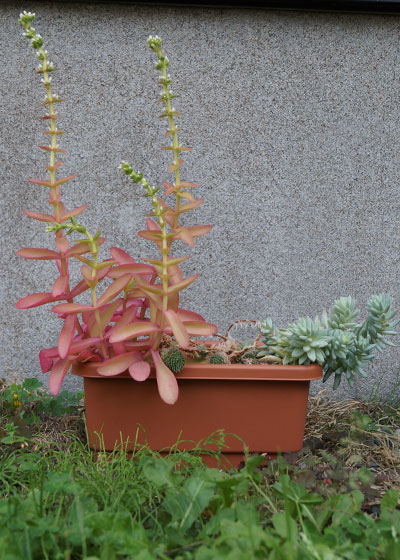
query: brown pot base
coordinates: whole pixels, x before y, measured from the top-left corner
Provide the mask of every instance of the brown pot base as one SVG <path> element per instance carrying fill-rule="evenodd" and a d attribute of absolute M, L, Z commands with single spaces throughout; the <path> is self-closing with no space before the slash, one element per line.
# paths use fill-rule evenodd
<path fill-rule="evenodd" d="M 97 374 L 97 364 L 75 364 L 72 372 L 84 378 L 86 418 L 91 449 L 111 451 L 123 442 L 129 441 L 148 445 L 152 450 L 161 451 L 174 447 L 179 438 L 179 449 L 193 449 L 201 439 L 204 445 L 211 434 L 215 434 L 217 442 L 213 444 L 208 442 L 207 449 L 220 449 L 217 441 L 222 430 L 225 435 L 223 453 L 235 467 L 243 460 L 244 441 L 250 453 L 272 453 L 296 451 L 302 448 L 310 380 L 322 378 L 322 369 L 319 365 L 299 366 L 234 364 L 230 365 L 193 364 L 186 366 L 178 376 L 180 392 L 177 403 L 171 406 L 162 402 L 159 396 L 154 371 L 149 379 L 141 383 L 133 381 L 127 373 L 108 379 Z M 214 458 L 205 456 L 206 463 L 215 462 Z"/>

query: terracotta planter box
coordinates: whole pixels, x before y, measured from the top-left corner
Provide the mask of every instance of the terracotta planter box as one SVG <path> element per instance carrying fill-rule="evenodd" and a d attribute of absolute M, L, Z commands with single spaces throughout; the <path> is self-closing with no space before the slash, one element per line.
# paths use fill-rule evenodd
<path fill-rule="evenodd" d="M 166 450 L 175 444 L 178 438 L 182 441 L 179 448 L 191 449 L 201 440 L 222 429 L 228 434 L 235 434 L 244 440 L 250 452 L 273 454 L 279 452 L 296 451 L 302 448 L 310 381 L 322 377 L 322 368 L 315 364 L 307 366 L 259 365 L 228 365 L 188 364 L 178 376 L 180 392 L 177 403 L 171 406 L 162 402 L 159 396 L 154 371 L 146 381 L 141 383 L 133 381 L 127 372 L 114 377 L 103 377 L 96 373 L 97 364 L 86 364 L 76 364 L 73 368 L 73 373 L 84 378 L 86 417 L 90 443 L 93 449 L 101 449 L 99 434 L 102 438 L 105 449 L 111 451 L 117 445 L 126 440 L 147 443 L 154 451 Z M 224 456 L 236 466 L 243 459 L 243 442 L 227 434 L 225 441 Z"/>

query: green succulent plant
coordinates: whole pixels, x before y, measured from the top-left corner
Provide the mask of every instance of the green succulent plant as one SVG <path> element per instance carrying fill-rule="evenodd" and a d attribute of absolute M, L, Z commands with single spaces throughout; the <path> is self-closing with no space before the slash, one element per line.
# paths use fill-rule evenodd
<path fill-rule="evenodd" d="M 163 362 L 174 374 L 178 374 L 183 368 L 185 364 L 185 358 L 181 350 L 175 347 L 167 350 L 162 356 Z"/>
<path fill-rule="evenodd" d="M 272 354 L 281 359 L 283 364 L 294 364 L 307 365 L 313 363 L 318 363 L 323 366 L 324 382 L 334 375 L 334 390 L 340 385 L 343 375 L 351 386 L 354 382 L 355 376 L 368 377 L 364 370 L 365 365 L 375 357 L 375 350 L 382 351 L 385 345 L 394 346 L 385 336 L 398 334 L 394 329 L 400 320 L 392 321 L 397 312 L 392 308 L 392 299 L 384 294 L 372 295 L 365 306 L 369 316 L 361 323 L 356 323 L 355 319 L 360 314 L 352 297 L 342 297 L 335 301 L 329 313 L 323 313 L 321 319 L 317 317 L 313 320 L 308 317 L 302 318 L 282 329 L 278 329 L 269 318 L 261 324 L 263 345 L 258 349 L 257 358 Z"/>
<path fill-rule="evenodd" d="M 209 362 L 211 364 L 224 364 L 225 362 L 224 358 L 221 354 L 217 353 L 215 354 L 214 354 L 210 357 Z"/>

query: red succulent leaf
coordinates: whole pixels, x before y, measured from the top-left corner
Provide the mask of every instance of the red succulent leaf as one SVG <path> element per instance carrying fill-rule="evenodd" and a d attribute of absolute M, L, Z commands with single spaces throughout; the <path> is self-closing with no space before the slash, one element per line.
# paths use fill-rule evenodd
<path fill-rule="evenodd" d="M 55 243 L 57 248 L 60 252 L 61 253 L 66 253 L 68 250 L 69 246 L 69 242 L 67 238 L 65 237 L 56 237 L 55 239 Z"/>
<path fill-rule="evenodd" d="M 177 310 L 177 314 L 181 321 L 186 322 L 188 321 L 205 322 L 205 319 L 200 315 L 194 312 L 182 308 L 178 308 Z"/>
<path fill-rule="evenodd" d="M 53 302 L 62 299 L 58 297 L 54 297 L 52 293 L 46 293 L 33 293 L 29 295 L 19 299 L 16 305 L 17 309 L 27 309 L 43 305 L 47 303 Z"/>
<path fill-rule="evenodd" d="M 113 331 L 109 339 L 111 343 L 119 342 L 127 340 L 131 338 L 136 338 L 140 336 L 144 336 L 156 332 L 160 332 L 159 326 L 151 322 L 147 321 L 138 321 L 133 323 L 114 330 Z"/>
<path fill-rule="evenodd" d="M 81 255 L 90 252 L 90 247 L 89 243 L 84 243 L 82 242 L 75 245 L 68 249 L 66 256 L 69 258 L 73 256 Z"/>
<path fill-rule="evenodd" d="M 52 292 L 52 296 L 56 297 L 60 296 L 65 293 L 68 283 L 68 276 L 59 276 L 56 280 L 53 285 Z"/>
<path fill-rule="evenodd" d="M 78 354 L 84 350 L 92 346 L 96 346 L 100 341 L 100 337 L 89 337 L 91 338 L 86 338 L 78 340 L 74 340 L 71 344 L 69 350 L 70 354 L 74 354 L 78 353 Z"/>
<path fill-rule="evenodd" d="M 78 207 L 66 212 L 64 211 L 60 217 L 60 221 L 63 222 L 67 220 L 71 217 L 80 215 L 83 212 L 87 209 L 88 205 L 83 205 L 79 207 Z"/>
<path fill-rule="evenodd" d="M 144 381 L 149 377 L 150 373 L 150 364 L 140 359 L 140 360 L 134 362 L 129 366 L 128 370 L 131 377 L 136 381 L 140 382 Z"/>
<path fill-rule="evenodd" d="M 183 280 L 183 276 L 179 266 L 177 265 L 168 265 L 168 272 L 170 275 L 170 283 L 172 284 L 176 284 L 182 281 Z"/>
<path fill-rule="evenodd" d="M 187 287 L 192 283 L 198 278 L 199 274 L 196 274 L 189 277 L 178 283 L 171 286 L 167 289 L 168 294 L 172 294 L 176 292 L 180 291 Z"/>
<path fill-rule="evenodd" d="M 78 176 L 76 175 L 78 174 L 73 174 L 73 175 L 66 177 L 63 178 L 56 181 L 53 185 L 54 186 L 58 186 L 62 185 Z"/>
<path fill-rule="evenodd" d="M 193 238 L 199 237 L 206 234 L 211 230 L 213 226 L 209 225 L 199 225 L 197 226 L 191 226 L 187 228 L 190 232 Z"/>
<path fill-rule="evenodd" d="M 218 332 L 218 326 L 208 323 L 204 322 L 190 321 L 186 321 L 183 323 L 188 332 L 192 336 L 211 336 Z"/>
<path fill-rule="evenodd" d="M 87 265 L 83 265 L 80 270 L 82 276 L 86 281 L 90 283 L 94 281 L 95 281 L 95 277 L 92 277 L 92 271 L 93 269 Z"/>
<path fill-rule="evenodd" d="M 120 328 L 130 323 L 136 318 L 137 310 L 137 305 L 132 305 L 122 314 L 118 321 L 111 330 L 110 329 L 109 335 L 113 334 Z"/>
<path fill-rule="evenodd" d="M 180 167 L 183 163 L 183 159 L 181 158 L 179 158 L 177 164 L 170 164 L 169 167 L 169 172 L 171 173 L 175 171 L 180 168 Z"/>
<path fill-rule="evenodd" d="M 52 223 L 56 221 L 55 217 L 51 215 L 43 213 L 37 212 L 28 211 L 24 211 L 25 214 L 31 218 L 32 218 L 39 221 Z"/>
<path fill-rule="evenodd" d="M 58 342 L 58 349 L 60 358 L 64 359 L 68 356 L 73 337 L 75 333 L 76 325 L 76 315 L 68 315 L 65 321 L 62 329 L 60 335 Z"/>
<path fill-rule="evenodd" d="M 102 296 L 98 301 L 97 306 L 99 307 L 107 303 L 120 293 L 123 289 L 127 286 L 131 279 L 131 274 L 125 274 L 125 275 L 115 280 L 106 290 Z"/>
<path fill-rule="evenodd" d="M 187 212 L 194 209 L 198 207 L 203 203 L 204 199 L 198 199 L 193 202 L 189 202 L 183 205 L 180 205 L 178 212 L 180 214 Z"/>
<path fill-rule="evenodd" d="M 67 358 L 64 359 L 61 359 L 54 363 L 50 373 L 49 384 L 49 389 L 51 394 L 56 395 L 58 394 L 63 380 L 72 362 Z"/>
<path fill-rule="evenodd" d="M 148 231 L 156 231 L 160 232 L 161 230 L 161 229 L 157 223 L 153 220 L 151 218 L 147 218 L 146 220 L 146 224 Z"/>
<path fill-rule="evenodd" d="M 99 311 L 99 316 L 100 320 L 98 325 L 95 315 L 94 313 L 87 324 L 89 329 L 90 335 L 96 337 L 101 335 L 109 323 L 112 317 L 120 305 L 122 304 L 123 300 L 119 299 L 111 303 L 100 310 Z"/>
<path fill-rule="evenodd" d="M 194 247 L 194 242 L 193 237 L 189 229 L 182 226 L 180 226 L 174 230 L 175 236 L 174 234 L 174 239 L 179 240 L 177 239 L 181 240 L 187 244 L 192 247 Z"/>
<path fill-rule="evenodd" d="M 71 297 L 74 298 L 82 293 L 88 289 L 90 288 L 85 280 L 81 280 L 71 291 Z"/>
<path fill-rule="evenodd" d="M 160 356 L 159 352 L 151 350 L 151 352 L 156 371 L 156 375 L 158 388 L 161 399 L 167 404 L 174 404 L 177 400 L 179 392 L 178 385 L 175 376 L 164 363 Z"/>
<path fill-rule="evenodd" d="M 39 145 L 38 147 L 43 150 L 58 153 L 67 153 L 67 151 L 59 148 L 54 148 L 50 146 Z"/>
<path fill-rule="evenodd" d="M 108 276 L 112 278 L 118 278 L 128 273 L 138 275 L 151 275 L 155 274 L 155 269 L 151 266 L 139 263 L 129 264 L 120 265 L 111 269 Z"/>
<path fill-rule="evenodd" d="M 63 163 L 62 160 L 60 160 L 53 165 L 55 166 L 46 165 L 46 168 L 50 171 L 57 171 Z"/>
<path fill-rule="evenodd" d="M 53 367 L 54 359 L 54 358 L 58 356 L 58 354 L 53 355 L 52 356 L 50 351 L 54 349 L 44 349 L 39 352 L 39 360 L 42 372 L 45 373 L 49 371 Z"/>
<path fill-rule="evenodd" d="M 66 303 L 62 304 L 59 304 L 53 307 L 50 311 L 61 314 L 65 313 L 72 314 L 83 313 L 81 312 L 91 311 L 95 309 L 94 307 L 90 305 L 86 305 L 71 303 Z"/>
<path fill-rule="evenodd" d="M 135 264 L 136 261 L 127 253 L 121 249 L 116 247 L 111 247 L 110 251 L 112 258 L 120 264 Z"/>
<path fill-rule="evenodd" d="M 97 371 L 100 375 L 107 376 L 112 376 L 117 375 L 127 370 L 131 364 L 139 359 L 141 360 L 141 355 L 136 352 L 128 352 L 111 358 L 102 363 L 97 369 Z"/>
<path fill-rule="evenodd" d="M 179 292 L 175 292 L 177 293 L 169 294 L 168 299 L 168 308 L 173 310 L 176 311 L 177 311 L 179 304 Z"/>
<path fill-rule="evenodd" d="M 195 202 L 196 200 L 192 194 L 190 192 L 186 191 L 182 191 L 180 195 L 180 196 L 186 200 L 190 201 L 191 202 Z"/>
<path fill-rule="evenodd" d="M 59 253 L 55 251 L 47 249 L 35 248 L 24 248 L 19 250 L 16 254 L 21 257 L 37 260 L 42 260 L 59 259 L 60 257 Z"/>
<path fill-rule="evenodd" d="M 164 316 L 165 316 L 175 338 L 178 343 L 182 348 L 186 348 L 189 344 L 189 335 L 184 325 L 176 313 L 176 312 L 170 309 L 171 310 L 164 311 Z"/>
<path fill-rule="evenodd" d="M 139 236 L 147 240 L 158 242 L 160 242 L 162 237 L 162 233 L 151 231 L 146 230 L 142 230 L 138 232 Z"/>
<path fill-rule="evenodd" d="M 182 182 L 181 182 L 179 186 L 185 188 L 189 188 L 198 187 L 201 185 L 190 182 L 184 182 L 186 181 Z"/>

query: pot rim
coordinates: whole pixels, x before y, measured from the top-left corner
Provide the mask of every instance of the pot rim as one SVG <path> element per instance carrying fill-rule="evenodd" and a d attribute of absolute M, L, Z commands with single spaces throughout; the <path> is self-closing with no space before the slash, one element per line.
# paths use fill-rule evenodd
<path fill-rule="evenodd" d="M 192 363 L 184 366 L 183 370 L 176 376 L 178 381 L 193 380 L 216 380 L 259 381 L 310 381 L 322 378 L 322 368 L 319 364 L 301 365 L 261 364 L 220 364 L 198 363 Z M 128 371 L 112 376 L 108 376 L 100 375 L 96 369 L 102 363 L 98 362 L 75 362 L 72 367 L 72 374 L 85 378 L 110 379 L 132 379 Z M 152 366 L 150 375 L 148 379 L 156 379 L 155 369 Z"/>

